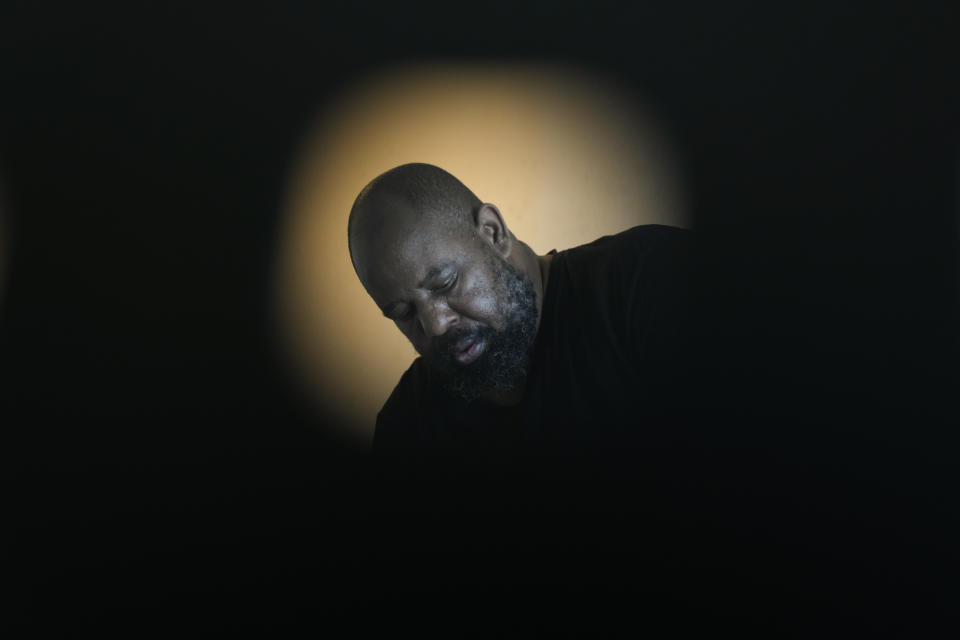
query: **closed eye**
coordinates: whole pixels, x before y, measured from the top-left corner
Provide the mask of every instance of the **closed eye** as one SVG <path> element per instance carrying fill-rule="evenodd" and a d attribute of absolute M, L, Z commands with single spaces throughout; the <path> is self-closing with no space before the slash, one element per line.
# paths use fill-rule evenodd
<path fill-rule="evenodd" d="M 413 308 L 409 305 L 400 305 L 399 303 L 395 303 L 387 306 L 383 311 L 383 315 L 389 320 L 399 322 L 410 318 L 413 314 Z M 401 313 L 398 313 L 399 308 L 405 308 L 406 310 Z"/>
<path fill-rule="evenodd" d="M 410 305 L 405 305 L 407 310 L 400 314 L 395 314 L 394 310 L 398 303 L 387 305 L 384 311 L 384 316 L 396 322 L 404 322 L 409 320 L 415 316 L 415 309 Z M 438 286 L 431 291 L 436 292 L 446 292 L 452 290 L 456 285 L 458 281 L 458 274 L 454 273 L 449 276 Z"/>
<path fill-rule="evenodd" d="M 403 313 L 397 314 L 385 314 L 389 319 L 398 322 L 404 322 L 410 320 L 414 315 L 414 308 L 408 305 Z"/>
<path fill-rule="evenodd" d="M 456 283 L 458 279 L 458 274 L 453 274 L 445 280 L 443 284 L 439 287 L 438 291 L 443 291 L 451 289 Z"/>

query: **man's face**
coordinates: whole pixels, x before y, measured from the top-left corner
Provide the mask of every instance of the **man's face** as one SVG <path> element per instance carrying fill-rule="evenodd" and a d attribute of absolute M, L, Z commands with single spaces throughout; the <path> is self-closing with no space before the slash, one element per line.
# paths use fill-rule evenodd
<path fill-rule="evenodd" d="M 537 324 L 536 298 L 531 281 L 478 235 L 471 235 L 468 230 L 445 230 L 414 224 L 406 227 L 387 229 L 380 236 L 386 239 L 365 260 L 369 265 L 363 278 L 369 292 L 387 318 L 392 319 L 430 366 L 443 380 L 448 389 L 470 401 L 493 392 L 510 390 L 525 374 Z"/>

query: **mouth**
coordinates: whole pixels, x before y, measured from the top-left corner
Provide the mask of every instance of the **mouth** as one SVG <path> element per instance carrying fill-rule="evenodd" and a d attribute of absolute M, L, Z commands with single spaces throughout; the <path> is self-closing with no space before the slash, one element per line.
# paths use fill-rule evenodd
<path fill-rule="evenodd" d="M 482 353 L 485 348 L 486 343 L 482 338 L 476 337 L 470 337 L 458 342 L 451 351 L 453 360 L 462 365 L 466 365 L 475 361 Z"/>

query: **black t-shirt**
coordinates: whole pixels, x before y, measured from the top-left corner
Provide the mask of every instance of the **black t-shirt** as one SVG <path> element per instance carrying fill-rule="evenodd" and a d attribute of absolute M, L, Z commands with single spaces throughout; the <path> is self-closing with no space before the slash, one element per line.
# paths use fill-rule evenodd
<path fill-rule="evenodd" d="M 948 602 L 936 598 L 947 537 L 925 547 L 931 531 L 945 530 L 946 514 L 910 497 L 909 460 L 909 448 L 885 453 L 872 435 L 877 424 L 857 422 L 855 414 L 836 414 L 816 386 L 823 368 L 795 370 L 797 352 L 818 347 L 802 324 L 816 312 L 788 298 L 799 291 L 774 267 L 758 260 L 748 229 L 732 244 L 702 234 L 661 226 L 643 226 L 554 255 L 525 398 L 510 409 L 455 400 L 438 388 L 421 359 L 410 367 L 378 417 L 375 449 L 405 453 L 379 457 L 377 499 L 392 519 L 381 529 L 390 548 L 462 549 L 476 564 L 472 574 L 442 554 L 442 563 L 472 576 L 485 570 L 496 579 L 538 566 L 536 592 L 550 602 L 550 611 L 582 608 L 583 585 L 614 584 L 632 612 L 640 602 L 644 627 L 653 619 L 697 623 L 715 629 L 735 619 L 764 628 L 764 637 L 820 628 L 841 614 L 857 629 L 881 608 L 921 603 L 925 611 L 947 610 Z M 895 585 L 930 585 L 921 595 L 890 588 Z"/>
<path fill-rule="evenodd" d="M 455 450 L 512 449 L 580 449 L 618 447 L 628 444 L 650 445 L 678 434 L 665 425 L 678 422 L 687 403 L 681 392 L 694 348 L 691 328 L 693 292 L 694 232 L 660 225 L 640 226 L 578 247 L 554 253 L 524 397 L 517 406 L 496 406 L 482 400 L 469 403 L 444 392 L 421 357 L 406 371 L 377 418 L 374 445 L 376 452 L 403 449 Z"/>

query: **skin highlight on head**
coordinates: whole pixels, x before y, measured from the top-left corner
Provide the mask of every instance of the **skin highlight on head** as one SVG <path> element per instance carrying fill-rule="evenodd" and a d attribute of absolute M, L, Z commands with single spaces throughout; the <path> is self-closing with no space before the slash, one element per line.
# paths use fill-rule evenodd
<path fill-rule="evenodd" d="M 497 206 L 481 202 L 464 184 L 442 169 L 426 164 L 407 164 L 391 170 L 374 179 L 359 195 L 349 217 L 349 245 L 354 267 L 364 287 L 387 318 L 391 318 L 435 372 L 446 380 L 446 387 L 469 402 L 481 397 L 497 404 L 514 404 L 522 398 L 527 364 L 538 326 L 551 256 L 539 256 L 510 232 Z"/>

